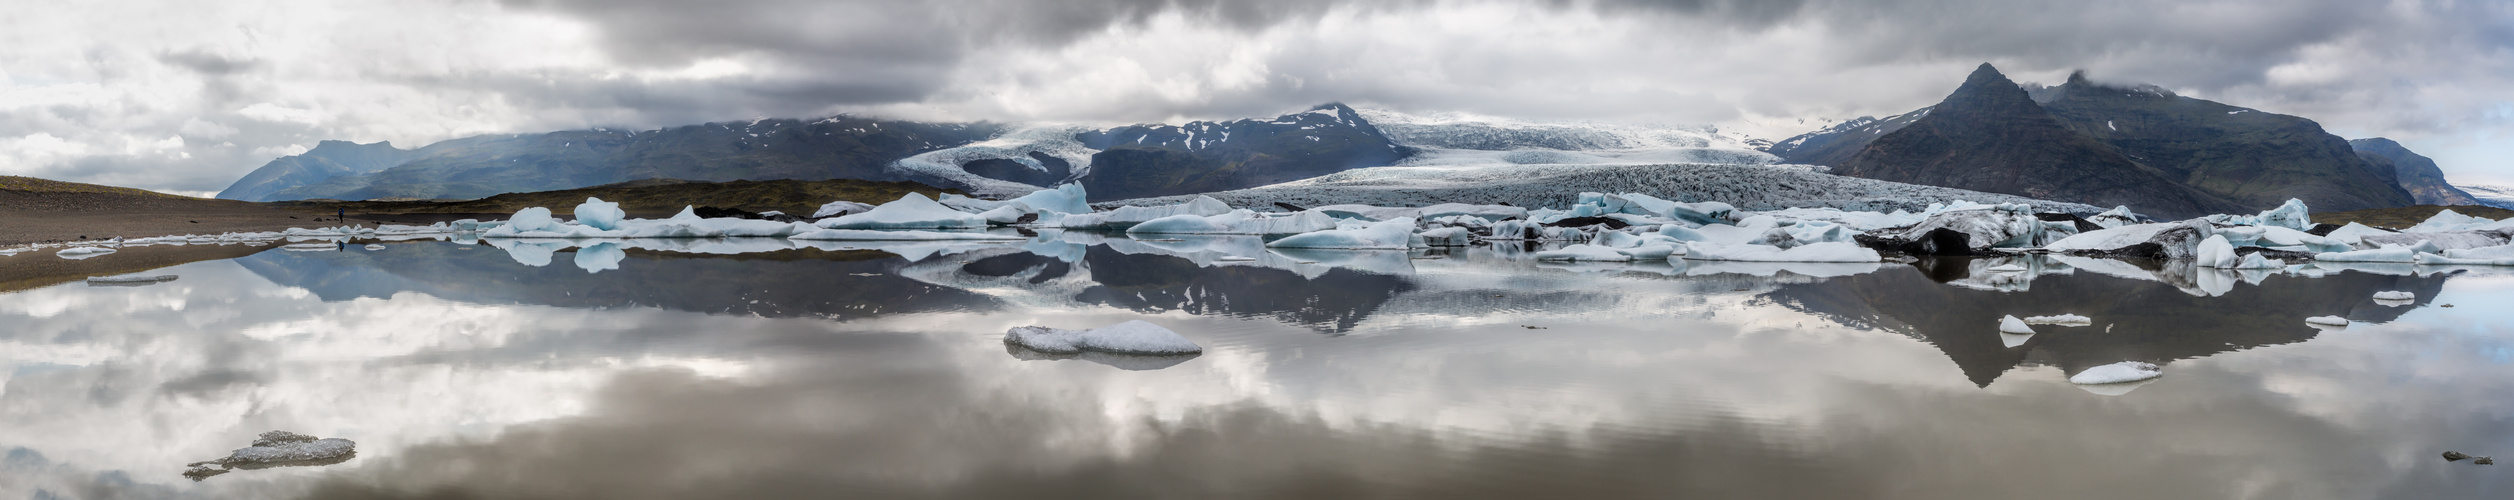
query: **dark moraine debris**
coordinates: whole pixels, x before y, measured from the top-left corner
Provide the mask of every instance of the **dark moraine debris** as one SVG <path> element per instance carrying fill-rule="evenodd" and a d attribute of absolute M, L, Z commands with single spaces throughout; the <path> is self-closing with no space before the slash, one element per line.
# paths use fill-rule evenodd
<path fill-rule="evenodd" d="M 693 213 L 703 218 L 725 218 L 762 219 L 762 214 L 736 208 L 724 208 L 708 206 L 701 206 L 692 208 Z"/>
<path fill-rule="evenodd" d="M 2037 219 L 2048 222 L 2068 221 L 2073 223 L 2077 231 L 2084 232 L 2099 230 L 2104 228 L 2075 214 L 2050 212 L 2035 213 Z"/>
<path fill-rule="evenodd" d="M 1542 224 L 1551 227 L 1586 227 L 1596 225 L 1604 225 L 1609 229 L 1622 229 L 1630 225 L 1620 220 L 1606 217 L 1588 216 L 1586 217 L 1571 217 L 1562 219 L 1555 222 Z"/>
<path fill-rule="evenodd" d="M 1916 255 L 1946 255 L 1955 256 L 1976 254 L 1970 243 L 1970 236 L 1965 233 L 1941 227 L 1928 230 L 1915 237 L 1882 237 L 1869 234 L 1858 234 L 1853 236 L 1854 242 L 1862 246 L 1874 249 Z"/>
<path fill-rule="evenodd" d="M 2305 231 L 2309 234 L 2317 236 L 2326 236 L 2332 232 L 2345 226 L 2334 224 L 2320 223 Z"/>

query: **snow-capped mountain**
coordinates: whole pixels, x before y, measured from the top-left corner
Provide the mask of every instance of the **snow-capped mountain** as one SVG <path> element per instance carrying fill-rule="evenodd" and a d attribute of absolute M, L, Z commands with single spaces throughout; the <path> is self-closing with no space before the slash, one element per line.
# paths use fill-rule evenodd
<path fill-rule="evenodd" d="M 1932 108 L 1926 107 L 1914 111 L 1882 118 L 1863 116 L 1771 144 L 1764 150 L 1788 163 L 1818 165 L 1837 165 L 1855 155 L 1870 142 L 1877 138 L 1900 129 L 1927 115 Z"/>

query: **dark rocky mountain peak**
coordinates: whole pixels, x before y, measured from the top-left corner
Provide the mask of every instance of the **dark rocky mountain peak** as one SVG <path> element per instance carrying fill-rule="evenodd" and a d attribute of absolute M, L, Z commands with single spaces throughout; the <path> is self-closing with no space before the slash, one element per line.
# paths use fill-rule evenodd
<path fill-rule="evenodd" d="M 2377 137 L 2347 141 L 2349 145 L 2377 176 L 2394 179 L 2397 186 L 2408 192 L 2417 204 L 2446 206 L 2479 205 L 2485 204 L 2471 194 L 2448 183 L 2437 164 L 2431 159 L 2418 154 L 2390 139 Z"/>
<path fill-rule="evenodd" d="M 1325 175 L 1349 169 L 1389 165 L 1414 153 L 1413 149 L 1397 145 L 1353 109 L 1340 103 L 1330 103 L 1267 120 L 1245 119 L 1222 122 L 1196 121 L 1180 125 L 1146 124 L 1082 133 L 1076 140 L 1099 152 L 1093 155 L 1089 173 L 1079 179 L 1094 201 L 1207 192 L 1252 187 Z"/>
<path fill-rule="evenodd" d="M 2072 129 L 2103 142 L 2180 183 L 2240 205 L 2246 211 L 2272 208 L 2289 199 L 2300 199 L 2317 211 L 2343 211 L 2411 205 L 2413 198 L 2390 177 L 2377 174 L 2343 139 L 2328 133 L 2312 120 L 2181 96 L 2152 85 L 2122 85 L 2094 82 L 2079 74 L 2063 85 L 2058 97 L 2041 106 Z"/>
<path fill-rule="evenodd" d="M 1875 139 L 1834 170 L 1836 174 L 2108 206 L 2125 204 L 2143 212 L 2176 217 L 2241 210 L 2232 203 L 2182 185 L 2104 143 L 2072 130 L 2032 100 L 2028 92 L 1986 63 L 1974 70 L 1953 93 L 1906 126 Z"/>

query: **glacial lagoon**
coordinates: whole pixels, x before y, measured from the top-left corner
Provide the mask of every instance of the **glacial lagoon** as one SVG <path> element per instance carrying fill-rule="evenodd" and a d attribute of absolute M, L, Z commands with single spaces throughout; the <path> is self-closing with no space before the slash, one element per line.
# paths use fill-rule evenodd
<path fill-rule="evenodd" d="M 994 498 L 1434 497 L 1439 498 L 2495 498 L 2514 493 L 2514 471 L 2439 458 L 2446 451 L 2514 458 L 2514 272 L 2505 268 L 2327 264 L 2309 271 L 2218 271 L 2168 263 L 2064 257 L 1914 258 L 1875 264 L 1539 263 L 1518 245 L 1403 251 L 1269 251 L 1254 237 L 1159 238 L 1045 231 L 1011 242 L 796 243 L 778 239 L 501 242 L 418 240 L 269 251 L 148 271 L 181 278 L 133 286 L 58 285 L 1 294 L 0 497 L 273 498 L 779 497 Z M 1090 328 L 1133 320 L 1158 323 L 1204 346 L 1197 356 L 1055 355 L 1005 345 L 1010 327 Z M 222 456 L 273 429 L 356 441 L 355 459 L 187 478 L 185 464 Z M 2133 384 L 2073 385 L 2069 375 L 2122 360 L 2157 363 L 2165 375 Z M 2035 325 L 2031 337 L 1999 333 L 2001 316 L 2087 315 L 2088 326 Z M 2407 303 L 2372 299 L 2381 290 L 2413 293 Z M 2307 324 L 2315 316 L 2344 317 L 2345 327 Z"/>

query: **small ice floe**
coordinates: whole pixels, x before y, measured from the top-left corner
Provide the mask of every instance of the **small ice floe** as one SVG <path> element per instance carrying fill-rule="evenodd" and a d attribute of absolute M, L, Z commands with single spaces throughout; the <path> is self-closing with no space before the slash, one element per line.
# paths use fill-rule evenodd
<path fill-rule="evenodd" d="M 296 243 L 284 245 L 280 248 L 289 251 L 317 251 L 334 250 L 338 249 L 340 245 L 333 243 Z"/>
<path fill-rule="evenodd" d="M 124 275 L 122 276 L 94 277 L 85 278 L 88 286 L 123 286 L 128 287 L 150 285 L 177 280 L 178 275 Z"/>
<path fill-rule="evenodd" d="M 261 434 L 249 447 L 234 450 L 229 457 L 187 464 L 185 476 L 195 481 L 237 470 L 248 470 L 278 467 L 333 465 L 355 458 L 355 442 L 338 438 L 322 438 L 276 430 Z"/>
<path fill-rule="evenodd" d="M 2155 364 L 2137 361 L 2125 361 L 2089 368 L 2070 377 L 2069 381 L 2075 384 L 2090 385 L 2120 384 L 2157 378 L 2162 375 L 2161 369 Z"/>
<path fill-rule="evenodd" d="M 2080 326 L 2091 326 L 2091 319 L 2085 316 L 2070 314 L 2061 314 L 2048 316 L 2033 316 L 2022 319 L 2026 324 L 2035 325 Z"/>
<path fill-rule="evenodd" d="M 1631 256 L 1605 246 L 1586 244 L 1575 244 L 1558 249 L 1538 252 L 1533 255 L 1538 261 L 1627 262 L 1635 259 Z"/>
<path fill-rule="evenodd" d="M 2479 465 L 2493 465 L 2493 461 L 2492 457 L 2476 457 L 2455 451 L 2447 451 L 2442 453 L 2442 457 L 2449 462 L 2455 462 L 2468 459 L 2473 461 L 2472 463 Z"/>
<path fill-rule="evenodd" d="M 1219 257 L 1215 260 L 1227 262 L 1239 262 L 1253 261 L 1258 260 L 1252 257 L 1230 255 Z"/>
<path fill-rule="evenodd" d="M 2343 317 L 2337 316 L 2319 316 L 2306 318 L 2305 322 L 2311 325 L 2326 327 L 2337 327 L 2344 328 L 2350 325 L 2350 321 Z"/>
<path fill-rule="evenodd" d="M 2415 297 L 2413 293 L 2404 291 L 2380 291 L 2373 294 L 2373 298 L 2379 300 L 2413 300 Z"/>
<path fill-rule="evenodd" d="M 1166 328 L 1137 320 L 1089 330 L 1067 330 L 1036 326 L 1016 327 L 1009 330 L 1004 338 L 1008 353 L 1022 360 L 1078 359 L 1128 370 L 1154 370 L 1176 365 L 1196 357 L 1202 353 L 1202 347 Z"/>
<path fill-rule="evenodd" d="M 1141 320 L 1134 320 L 1099 328 L 1084 330 L 1068 330 L 1036 326 L 1015 327 L 1009 330 L 1004 338 L 1005 343 L 1047 353 L 1079 353 L 1085 351 L 1124 354 L 1166 355 L 1202 353 L 1202 347 L 1168 329 Z"/>
<path fill-rule="evenodd" d="M 385 245 L 377 244 L 368 244 L 363 247 L 364 250 L 371 251 L 378 251 L 386 249 Z"/>
<path fill-rule="evenodd" d="M 2027 271 L 2027 268 L 2014 264 L 2004 264 L 1988 268 L 1987 271 L 1991 272 L 2006 273 L 2018 273 Z"/>
<path fill-rule="evenodd" d="M 1299 234 L 1276 240 L 1265 245 L 1270 248 L 1366 249 L 1407 249 L 1413 237 L 1416 220 L 1409 218 L 1399 218 L 1373 223 L 1350 229 L 1333 229 Z"/>
<path fill-rule="evenodd" d="M 795 240 L 853 241 L 941 241 L 964 240 L 992 240 L 1009 241 L 1026 240 L 1026 237 L 1010 234 L 995 234 L 979 232 L 956 232 L 913 230 L 829 229 L 822 229 L 795 234 L 788 238 Z"/>
<path fill-rule="evenodd" d="M 112 248 L 96 247 L 72 247 L 57 251 L 56 255 L 64 259 L 77 260 L 85 259 L 112 253 L 118 251 Z"/>
<path fill-rule="evenodd" d="M 2037 333 L 2028 326 L 2027 322 L 2012 315 L 2004 316 L 2000 321 L 2000 332 L 2007 334 L 2031 335 Z"/>

